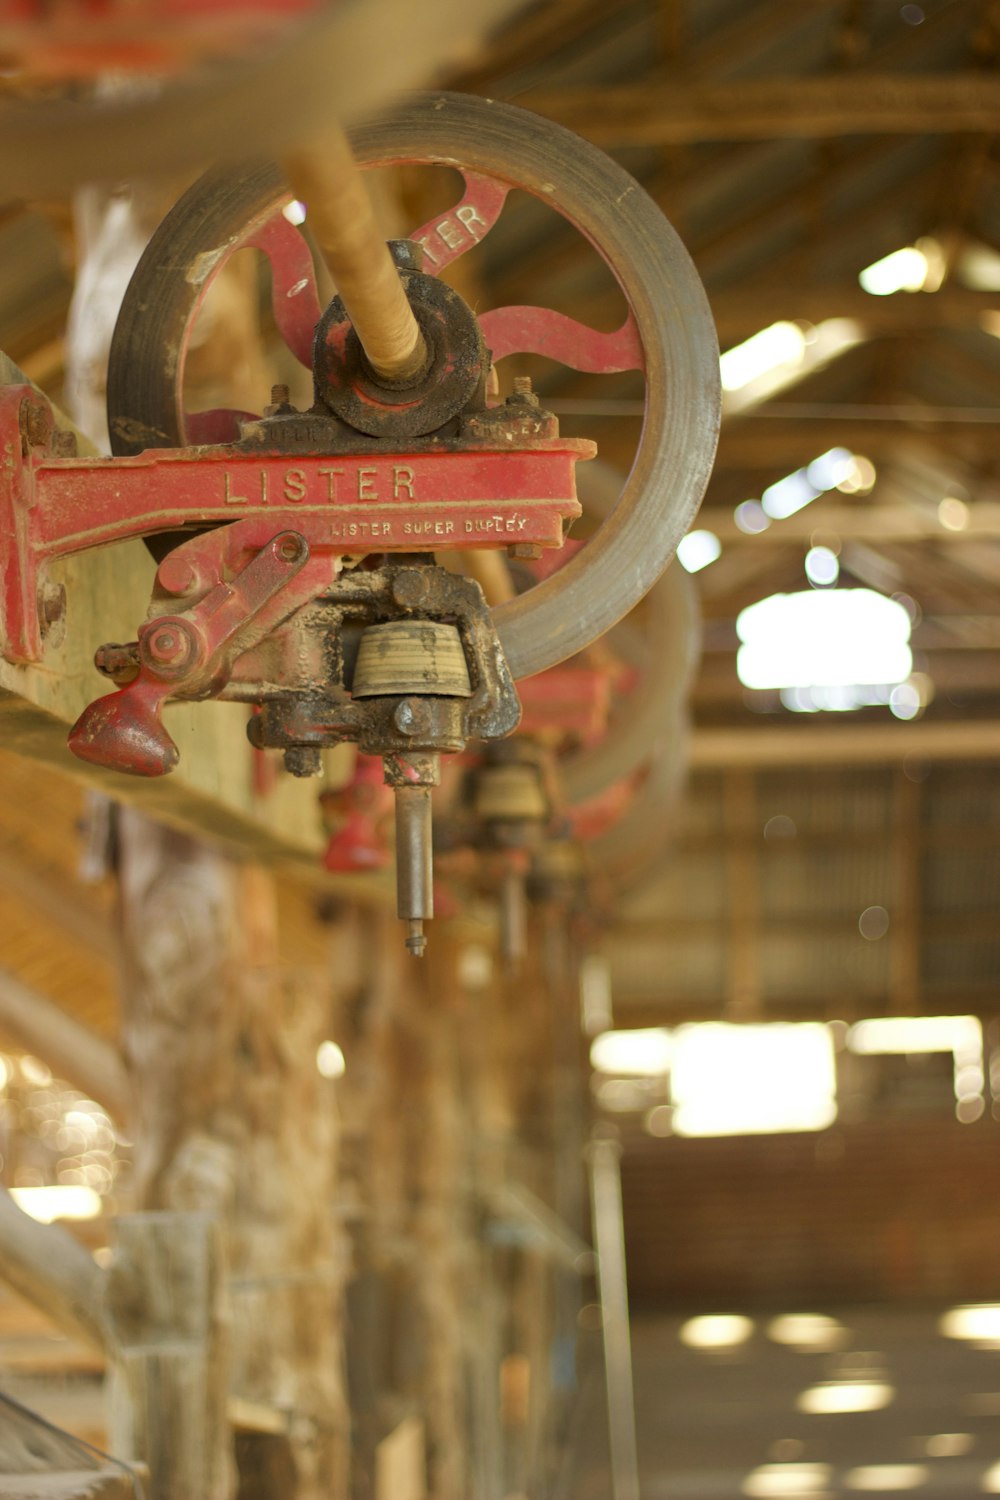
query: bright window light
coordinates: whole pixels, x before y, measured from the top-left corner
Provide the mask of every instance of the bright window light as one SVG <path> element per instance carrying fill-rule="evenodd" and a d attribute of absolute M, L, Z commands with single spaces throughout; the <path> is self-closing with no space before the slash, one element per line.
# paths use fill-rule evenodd
<path fill-rule="evenodd" d="M 766 488 L 761 496 L 761 506 L 766 515 L 773 520 L 784 519 L 796 513 L 820 495 L 823 491 L 809 481 L 806 469 L 801 469 L 785 477 Z"/>
<path fill-rule="evenodd" d="M 972 1016 L 947 1016 L 943 1017 L 881 1017 L 859 1022 L 847 1032 L 847 1045 L 850 1050 L 864 1054 L 904 1054 L 951 1052 L 954 1058 L 954 1086 L 957 1119 L 962 1123 L 973 1124 L 985 1113 L 985 1071 L 983 1063 L 983 1035 L 980 1020 Z"/>
<path fill-rule="evenodd" d="M 951 1309 L 941 1317 L 938 1327 L 943 1336 L 958 1340 L 995 1346 L 1000 1343 L 1000 1305 L 982 1304 L 956 1307 Z"/>
<path fill-rule="evenodd" d="M 746 688 L 813 688 L 872 684 L 893 685 L 907 680 L 913 663 L 908 643 L 911 627 L 908 613 L 899 603 L 867 589 L 842 590 L 774 595 L 742 611 L 737 620 L 737 632 L 743 644 L 737 654 L 737 672 Z"/>
<path fill-rule="evenodd" d="M 862 270 L 858 278 L 863 289 L 871 295 L 884 296 L 902 291 L 915 292 L 922 290 L 927 282 L 930 265 L 928 255 L 915 246 L 908 246 L 891 253 Z"/>
<path fill-rule="evenodd" d="M 849 1029 L 847 1040 L 848 1049 L 861 1054 L 909 1054 L 939 1052 L 954 1052 L 963 1062 L 982 1059 L 982 1025 L 975 1016 L 923 1017 L 879 1017 L 858 1022 Z"/>
<path fill-rule="evenodd" d="M 986 1472 L 983 1477 L 981 1484 L 981 1488 L 985 1493 L 996 1494 L 1000 1494 L 1000 1461 L 992 1465 Z"/>
<path fill-rule="evenodd" d="M 836 488 L 851 476 L 854 465 L 854 456 L 851 451 L 841 447 L 836 447 L 824 453 L 808 465 L 806 473 L 809 482 L 824 492 Z"/>
<path fill-rule="evenodd" d="M 324 1078 L 335 1079 L 342 1077 L 346 1070 L 346 1062 L 344 1054 L 338 1044 L 331 1040 L 324 1040 L 317 1049 L 316 1060 L 317 1069 Z"/>
<path fill-rule="evenodd" d="M 854 455 L 846 448 L 834 448 L 821 455 L 805 467 L 777 481 L 766 489 L 761 498 L 761 506 L 766 515 L 773 520 L 785 519 L 802 509 L 822 494 L 830 491 L 851 480 L 855 465 Z"/>
<path fill-rule="evenodd" d="M 754 1500 L 801 1500 L 805 1497 L 825 1495 L 832 1475 L 831 1465 L 819 1463 L 779 1463 L 762 1465 L 747 1475 L 741 1486 L 742 1493 Z"/>
<path fill-rule="evenodd" d="M 706 530 L 694 530 L 683 537 L 677 548 L 677 558 L 686 571 L 692 574 L 699 571 L 718 559 L 721 553 L 721 544 L 718 537 L 713 532 Z"/>
<path fill-rule="evenodd" d="M 748 1025 L 712 1023 L 687 1025 L 676 1029 L 670 1089 L 675 1110 L 672 1126 L 676 1135 L 700 1137 L 816 1130 L 827 1128 L 837 1116 L 836 1085 L 832 1039 L 828 1027 L 819 1023 Z"/>
<path fill-rule="evenodd" d="M 807 341 L 802 329 L 795 323 L 783 321 L 771 325 L 721 355 L 720 360 L 721 381 L 724 391 L 740 390 L 759 376 L 781 367 L 800 363 L 804 355 Z"/>
<path fill-rule="evenodd" d="M 813 713 L 818 712 L 848 712 L 870 706 L 884 706 L 890 702 L 892 690 L 885 686 L 854 684 L 850 685 L 799 687 L 783 689 L 780 695 L 783 706 L 793 712 Z"/>
<path fill-rule="evenodd" d="M 745 1343 L 751 1338 L 755 1326 L 753 1320 L 743 1315 L 725 1314 L 699 1316 L 688 1320 L 681 1327 L 678 1335 L 682 1343 L 695 1349 L 719 1349 L 737 1347 Z"/>
<path fill-rule="evenodd" d="M 922 1441 L 923 1450 L 928 1457 L 936 1458 L 959 1457 L 971 1452 L 975 1444 L 975 1436 L 969 1433 L 961 1432 L 957 1433 L 942 1433 L 930 1435 Z"/>
<path fill-rule="evenodd" d="M 893 1386 L 881 1381 L 832 1381 L 818 1384 L 800 1393 L 796 1400 L 796 1409 L 806 1414 L 836 1414 L 878 1410 L 883 1409 L 891 1403 L 896 1394 Z"/>
<path fill-rule="evenodd" d="M 101 1213 L 102 1205 L 100 1196 L 90 1187 L 76 1184 L 55 1185 L 14 1188 L 10 1190 L 11 1197 L 23 1211 L 39 1222 L 50 1223 L 56 1220 L 85 1220 L 98 1217 Z"/>
<path fill-rule="evenodd" d="M 750 535 L 759 534 L 768 529 L 771 522 L 759 501 L 754 498 L 743 502 L 734 509 L 734 517 L 735 523 L 742 532 Z"/>
<path fill-rule="evenodd" d="M 967 246 L 960 254 L 956 266 L 956 274 L 959 280 L 971 289 L 990 292 L 1000 291 L 1000 255 L 992 248 L 980 243 Z"/>
<path fill-rule="evenodd" d="M 966 529 L 969 523 L 969 512 L 968 505 L 960 498 L 953 496 L 946 496 L 940 502 L 938 508 L 938 515 L 939 521 L 943 528 L 955 532 L 959 532 Z"/>
<path fill-rule="evenodd" d="M 876 483 L 877 474 L 874 464 L 867 458 L 861 455 L 854 454 L 846 475 L 838 482 L 836 488 L 841 492 L 851 494 L 870 492 Z"/>
<path fill-rule="evenodd" d="M 770 1322 L 767 1328 L 767 1335 L 772 1341 L 802 1352 L 828 1352 L 842 1347 L 850 1338 L 849 1331 L 837 1320 L 827 1315 L 806 1313 L 781 1315 Z"/>
<path fill-rule="evenodd" d="M 868 1492 L 896 1492 L 919 1487 L 927 1481 L 929 1474 L 927 1466 L 917 1464 L 872 1464 L 849 1469 L 844 1478 L 845 1488 Z"/>
<path fill-rule="evenodd" d="M 655 1077 L 664 1075 L 669 1070 L 673 1048 L 673 1039 L 669 1031 L 663 1028 L 607 1031 L 596 1037 L 591 1045 L 590 1054 L 591 1065 L 596 1071 L 611 1075 L 628 1075 L 642 1077 Z"/>
<path fill-rule="evenodd" d="M 819 545 L 810 548 L 805 557 L 804 568 L 808 581 L 816 587 L 829 587 L 837 583 L 839 575 L 839 561 L 836 554 L 828 547 Z"/>

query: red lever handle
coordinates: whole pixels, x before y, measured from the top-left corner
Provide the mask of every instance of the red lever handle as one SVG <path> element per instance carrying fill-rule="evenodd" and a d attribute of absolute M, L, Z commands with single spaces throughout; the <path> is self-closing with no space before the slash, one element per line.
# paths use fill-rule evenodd
<path fill-rule="evenodd" d="M 271 628 L 266 612 L 267 607 L 304 568 L 310 556 L 308 542 L 296 532 L 283 532 L 273 538 L 227 583 L 221 578 L 187 611 L 151 620 L 140 630 L 140 667 L 138 676 L 126 686 L 88 706 L 70 731 L 68 746 L 78 758 L 130 774 L 152 777 L 167 774 L 178 763 L 179 750 L 161 722 L 164 701 L 202 682 L 206 676 L 227 677 L 229 661 L 248 648 L 248 627 Z"/>
<path fill-rule="evenodd" d="M 152 777 L 167 774 L 175 767 L 179 759 L 178 747 L 164 727 L 161 716 L 163 703 L 169 695 L 172 685 L 140 678 L 126 688 L 97 700 L 85 709 L 70 732 L 68 739 L 70 749 L 78 758 L 131 774 Z"/>

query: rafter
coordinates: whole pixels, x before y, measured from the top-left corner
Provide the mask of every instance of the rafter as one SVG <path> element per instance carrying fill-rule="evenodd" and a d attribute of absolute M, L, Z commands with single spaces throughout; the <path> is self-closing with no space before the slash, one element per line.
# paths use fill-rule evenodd
<path fill-rule="evenodd" d="M 763 533 L 747 534 L 737 525 L 732 511 L 716 507 L 703 508 L 699 515 L 698 525 L 712 531 L 729 547 L 744 547 L 755 550 L 793 546 L 799 548 L 818 532 L 829 532 L 844 541 L 857 540 L 890 543 L 932 541 L 948 548 L 979 539 L 1000 540 L 1000 503 L 987 501 L 973 503 L 967 510 L 967 524 L 962 531 L 951 531 L 943 527 L 935 512 L 911 506 L 878 504 L 869 506 L 847 504 L 821 498 L 797 513 L 774 523 Z"/>
<path fill-rule="evenodd" d="M 602 145 L 656 145 L 767 138 L 821 138 L 865 134 L 948 134 L 995 131 L 1000 121 L 1000 78 L 976 71 L 934 75 L 868 74 L 815 75 L 791 79 L 735 79 L 722 83 L 679 85 L 667 92 L 659 83 L 529 90 L 519 102 Z"/>
<path fill-rule="evenodd" d="M 834 317 L 855 319 L 872 335 L 921 333 L 960 328 L 981 329 L 984 316 L 998 310 L 997 294 L 948 285 L 933 293 L 905 293 L 876 297 L 864 292 L 855 281 L 790 282 L 768 276 L 755 282 L 714 292 L 710 299 L 720 341 L 725 346 L 780 320 L 804 320 L 815 324 Z"/>

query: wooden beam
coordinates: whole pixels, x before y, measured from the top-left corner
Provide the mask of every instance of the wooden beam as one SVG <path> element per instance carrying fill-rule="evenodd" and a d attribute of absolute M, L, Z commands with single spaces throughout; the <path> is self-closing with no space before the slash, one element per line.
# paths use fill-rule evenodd
<path fill-rule="evenodd" d="M 723 784 L 726 884 L 728 918 L 726 1015 L 728 1019 L 746 1021 L 759 1019 L 761 1007 L 761 981 L 759 942 L 760 916 L 757 846 L 741 836 L 756 824 L 756 784 L 753 775 L 742 767 L 728 767 L 724 773 Z"/>
<path fill-rule="evenodd" d="M 106 1275 L 86 1249 L 59 1225 L 39 1223 L 22 1210 L 6 1190 L 0 1186 L 0 1276 L 17 1292 L 40 1308 L 69 1335 L 104 1351 L 109 1339 L 104 1310 L 104 1294 Z"/>
<path fill-rule="evenodd" d="M 717 993 L 694 996 L 673 991 L 636 990 L 628 994 L 616 995 L 615 1026 L 620 1029 L 674 1026 L 689 1022 L 719 1021 L 723 1019 L 721 998 Z M 843 986 L 836 988 L 767 999 L 764 1018 L 769 1021 L 846 1020 L 893 1015 L 891 997 L 885 993 L 852 996 Z M 935 990 L 925 996 L 924 1015 L 978 1015 L 987 1020 L 995 1018 L 995 983 L 980 983 L 958 988 Z"/>
<path fill-rule="evenodd" d="M 908 759 L 937 761 L 1000 760 L 1000 721 L 992 720 L 948 722 L 894 722 L 890 724 L 846 726 L 803 724 L 777 728 L 697 728 L 691 736 L 690 765 L 695 769 L 708 769 L 827 765 L 895 764 Z"/>
<path fill-rule="evenodd" d="M 842 540 L 893 543 L 933 542 L 947 547 L 989 539 L 1000 540 L 1000 502 L 982 501 L 973 503 L 968 507 L 966 524 L 960 532 L 942 526 L 934 510 L 921 511 L 914 506 L 894 505 L 853 505 L 821 498 L 788 518 L 776 521 L 764 532 L 748 534 L 736 524 L 733 511 L 712 506 L 701 509 L 697 522 L 698 527 L 712 531 L 728 547 L 756 547 L 761 550 L 776 546 L 802 546 L 817 532 L 835 535 Z"/>
<path fill-rule="evenodd" d="M 41 921 L 47 922 L 89 950 L 107 959 L 113 959 L 116 951 L 106 914 L 88 900 L 88 889 L 66 878 L 63 872 L 50 868 L 42 869 L 29 861 L 8 838 L 0 839 L 0 889 L 28 903 Z"/>
<path fill-rule="evenodd" d="M 804 413 L 801 419 L 788 414 L 789 403 L 784 402 L 782 417 L 768 417 L 764 408 L 759 415 L 742 415 L 723 426 L 715 470 L 775 467 L 782 472 L 808 462 L 831 447 L 842 446 L 875 459 L 907 452 L 922 445 L 977 458 L 1000 458 L 1000 423 L 966 419 L 944 420 L 931 413 L 921 422 L 916 408 L 909 407 L 894 413 L 890 407 L 883 413 L 869 407 L 870 415 L 863 418 L 846 412 L 839 418 L 833 408 L 829 416 L 815 417 Z"/>
<path fill-rule="evenodd" d="M 986 313 L 996 314 L 1000 301 L 996 293 L 975 291 L 963 287 L 947 285 L 932 293 L 898 293 L 886 296 L 872 296 L 855 283 L 792 281 L 770 277 L 732 289 L 725 289 L 709 294 L 720 343 L 724 348 L 777 321 L 796 320 L 818 323 L 830 318 L 849 318 L 861 323 L 870 336 L 981 327 Z"/>
<path fill-rule="evenodd" d="M 794 78 L 732 79 L 720 83 L 677 85 L 666 91 L 660 82 L 597 87 L 583 86 L 527 90 L 517 102 L 602 145 L 662 145 L 704 141 L 791 137 L 816 138 L 870 134 L 946 134 L 996 131 L 1000 122 L 1000 79 L 990 73 L 962 72 L 947 74 L 821 74 Z"/>
<path fill-rule="evenodd" d="M 57 1076 L 80 1089 L 90 1098 L 103 1105 L 118 1122 L 127 1122 L 130 1111 L 130 1092 L 123 1060 L 115 1049 L 48 999 L 28 988 L 10 973 L 0 969 L 0 1030 L 11 1041 L 42 1058 Z"/>

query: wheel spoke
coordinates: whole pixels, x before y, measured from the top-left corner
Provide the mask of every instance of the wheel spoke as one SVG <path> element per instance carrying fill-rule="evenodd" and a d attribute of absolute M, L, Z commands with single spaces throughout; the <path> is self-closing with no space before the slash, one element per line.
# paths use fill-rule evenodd
<path fill-rule="evenodd" d="M 466 190 L 461 200 L 450 210 L 442 214 L 437 214 L 407 236 L 421 245 L 425 253 L 424 271 L 435 275 L 470 250 L 488 234 L 498 220 L 510 188 L 507 184 L 473 172 L 463 172 Z"/>
<path fill-rule="evenodd" d="M 480 323 L 484 338 L 496 362 L 510 354 L 531 353 L 546 356 L 569 368 L 588 373 L 615 373 L 634 370 L 643 371 L 645 367 L 644 353 L 637 326 L 631 312 L 622 327 L 611 333 L 602 333 L 554 310 L 527 306 L 508 306 L 481 314 Z"/>
<path fill-rule="evenodd" d="M 266 255 L 271 265 L 272 305 L 275 322 L 287 347 L 306 368 L 311 368 L 313 335 L 321 312 L 312 257 L 306 240 L 284 216 L 283 212 L 277 212 L 243 242 L 243 246 L 259 249 Z"/>

